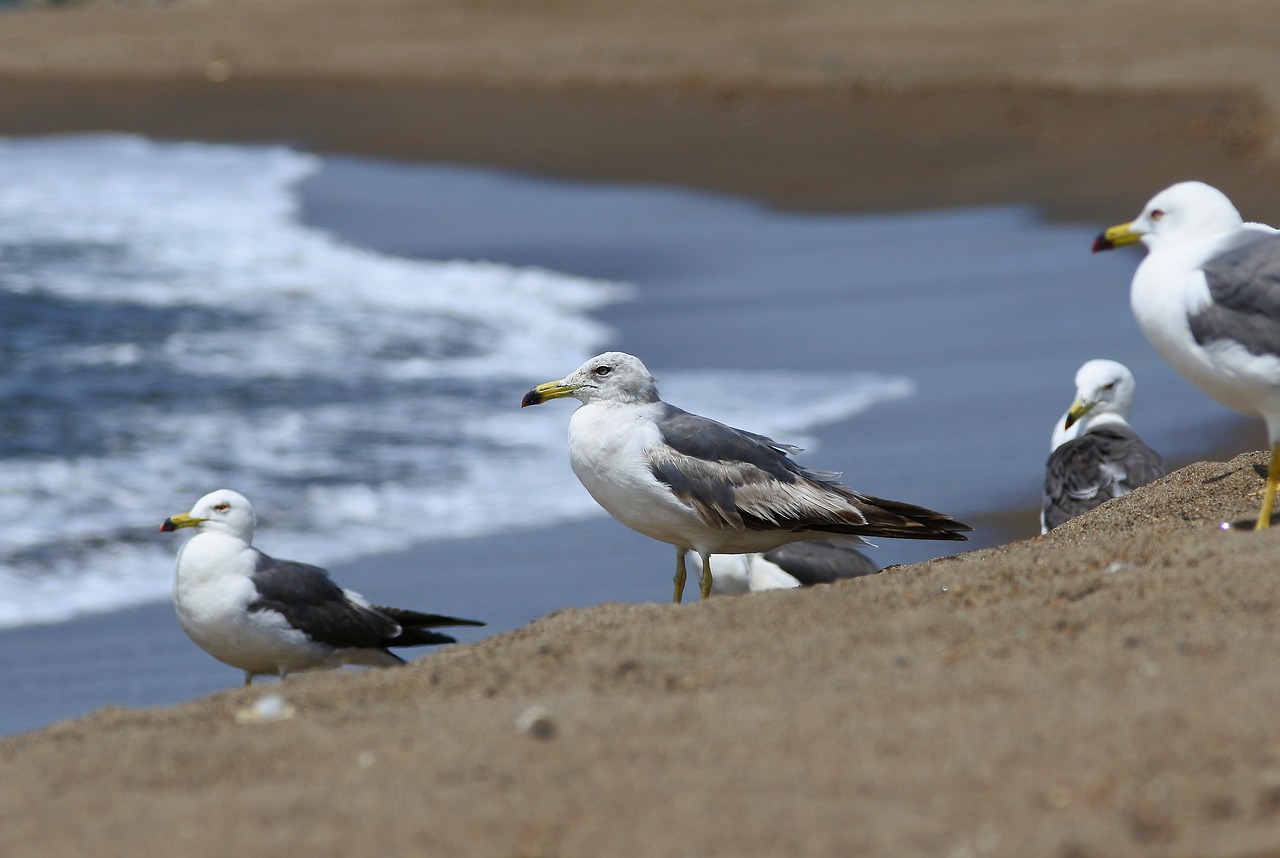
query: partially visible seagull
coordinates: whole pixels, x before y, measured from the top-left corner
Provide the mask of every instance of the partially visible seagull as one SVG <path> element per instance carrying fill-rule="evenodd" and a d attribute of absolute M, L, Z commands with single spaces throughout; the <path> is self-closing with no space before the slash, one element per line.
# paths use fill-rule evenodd
<path fill-rule="evenodd" d="M 876 563 L 858 550 L 821 541 L 804 541 L 785 544 L 766 553 L 736 554 L 713 554 L 710 559 L 713 578 L 712 595 L 735 595 L 768 590 L 805 587 L 874 574 L 881 570 Z M 697 552 L 686 552 L 700 573 L 702 566 L 701 559 Z"/>
<path fill-rule="evenodd" d="M 1097 359 L 1082 364 L 1075 377 L 1076 396 L 1072 405 L 1054 426 L 1051 453 L 1046 464 L 1041 519 L 1042 533 L 1113 498 L 1125 495 L 1133 489 L 1163 477 L 1166 471 L 1162 458 L 1140 438 L 1127 422 L 1133 406 L 1135 384 L 1131 371 L 1116 361 Z"/>
<path fill-rule="evenodd" d="M 173 595 L 179 620 L 187 635 L 214 658 L 244 671 L 246 687 L 257 674 L 285 676 L 291 672 L 335 668 L 348 664 L 385 667 L 405 664 L 387 648 L 452 643 L 456 639 L 429 629 L 448 626 L 483 626 L 482 622 L 369 604 L 360 594 L 341 588 L 320 567 L 272 558 L 251 546 L 256 521 L 251 504 L 243 495 L 224 488 L 201 497 L 190 511 L 167 518 L 160 529 L 167 532 L 190 527 L 198 532 L 179 549 Z"/>
<path fill-rule="evenodd" d="M 1245 222 L 1225 194 L 1201 182 L 1181 182 L 1160 192 L 1148 202 L 1136 220 L 1107 229 L 1093 242 L 1095 252 L 1142 241 L 1148 252 L 1131 281 L 1131 305 L 1142 331 L 1165 360 L 1205 392 L 1235 410 L 1260 416 L 1266 421 L 1271 459 L 1256 529 L 1269 528 L 1280 476 L 1280 236 L 1268 225 Z"/>
<path fill-rule="evenodd" d="M 572 469 L 595 500 L 614 517 L 632 529 L 676 547 L 674 602 L 681 601 L 686 578 L 685 551 L 697 551 L 701 557 L 700 594 L 705 600 L 713 588 L 710 555 L 765 552 L 791 542 L 844 536 L 847 543 L 865 544 L 864 536 L 951 540 L 963 540 L 971 528 L 943 514 L 917 506 L 864 495 L 836 482 L 837 473 L 804 469 L 788 457 L 799 449 L 684 411 L 660 400 L 655 380 L 637 357 L 619 352 L 610 352 L 594 357 L 564 379 L 539 385 L 523 396 L 522 407 L 571 396 L 583 403 L 570 419 L 568 443 Z"/>

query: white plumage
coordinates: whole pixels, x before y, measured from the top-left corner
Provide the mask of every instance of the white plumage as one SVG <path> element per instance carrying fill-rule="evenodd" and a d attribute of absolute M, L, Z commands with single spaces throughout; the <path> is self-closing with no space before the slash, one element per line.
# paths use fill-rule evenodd
<path fill-rule="evenodd" d="M 575 397 L 582 403 L 570 420 L 568 438 L 571 467 L 594 499 L 624 525 L 676 547 L 675 602 L 681 599 L 685 578 L 685 551 L 697 551 L 702 558 L 701 593 L 705 599 L 713 588 L 710 555 L 761 552 L 795 541 L 836 538 L 860 544 L 862 536 L 963 540 L 966 526 L 942 514 L 916 506 L 863 495 L 834 481 L 838 474 L 804 469 L 788 457 L 796 448 L 677 409 L 659 398 L 656 383 L 638 357 L 611 351 L 593 358 L 564 379 L 539 385 L 524 396 L 522 406 L 536 405 L 554 398 Z"/>
<path fill-rule="evenodd" d="M 224 489 L 203 496 L 189 512 L 169 517 L 160 528 L 166 532 L 191 527 L 198 532 L 179 549 L 173 592 L 177 617 L 188 636 L 214 658 L 244 671 L 247 686 L 255 675 L 284 675 L 297 671 L 335 668 L 348 664 L 384 667 L 405 663 L 387 648 L 455 642 L 452 637 L 428 630 L 439 626 L 480 625 L 484 623 L 373 605 L 358 593 L 338 587 L 321 568 L 300 563 L 276 560 L 251 546 L 256 522 L 251 504 L 242 494 Z"/>
<path fill-rule="evenodd" d="M 1115 361 L 1096 359 L 1082 365 L 1075 376 L 1076 396 L 1071 406 L 1054 425 L 1050 455 L 1046 463 L 1041 518 L 1042 533 L 1111 499 L 1123 496 L 1133 489 L 1165 475 L 1162 458 L 1142 440 L 1129 424 L 1135 393 L 1135 380 L 1127 367 Z"/>
<path fill-rule="evenodd" d="M 1262 417 L 1266 421 L 1272 457 L 1257 528 L 1269 527 L 1276 490 L 1280 483 L 1280 236 L 1267 225 L 1244 222 L 1234 205 L 1218 190 L 1200 182 L 1182 182 L 1153 196 L 1136 220 L 1107 229 L 1094 243 L 1095 252 L 1141 241 L 1148 251 L 1131 281 L 1131 306 L 1141 329 L 1162 357 L 1202 390 L 1235 410 Z"/>

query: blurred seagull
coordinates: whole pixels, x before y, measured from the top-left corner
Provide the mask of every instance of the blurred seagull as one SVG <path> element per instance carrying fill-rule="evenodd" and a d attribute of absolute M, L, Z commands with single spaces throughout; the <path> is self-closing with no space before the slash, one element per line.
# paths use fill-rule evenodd
<path fill-rule="evenodd" d="M 1098 359 L 1085 362 L 1075 376 L 1076 400 L 1054 427 L 1051 453 L 1045 467 L 1045 480 L 1041 519 L 1042 533 L 1113 498 L 1123 496 L 1133 489 L 1164 476 L 1166 472 L 1162 458 L 1142 440 L 1126 421 L 1132 410 L 1135 388 L 1134 378 L 1126 366 L 1115 361 Z"/>
<path fill-rule="evenodd" d="M 273 559 L 251 546 L 256 521 L 251 504 L 242 494 L 224 489 L 203 496 L 190 511 L 167 518 L 160 529 L 167 532 L 190 527 L 198 532 L 179 549 L 174 587 L 175 608 L 187 636 L 216 659 L 244 671 L 246 687 L 255 675 L 286 676 L 289 672 L 335 668 L 348 664 L 385 667 L 405 664 L 387 648 L 453 643 L 456 639 L 429 629 L 448 626 L 483 626 L 482 622 L 373 605 L 356 593 L 339 587 L 321 567 Z"/>
<path fill-rule="evenodd" d="M 844 536 L 847 543 L 865 544 L 864 536 L 963 541 L 970 527 L 929 509 L 864 495 L 836 482 L 838 474 L 802 468 L 788 457 L 799 449 L 683 411 L 660 400 L 655 381 L 638 357 L 610 351 L 591 359 L 564 379 L 539 385 L 523 396 L 522 407 L 571 396 L 583 403 L 570 419 L 568 441 L 572 469 L 595 500 L 621 523 L 676 548 L 674 601 L 681 601 L 686 578 L 685 551 L 697 551 L 702 558 L 701 597 L 708 597 L 713 587 L 710 555 L 763 552 L 791 542 Z"/>
<path fill-rule="evenodd" d="M 821 541 L 810 540 L 785 544 L 769 552 L 744 554 L 713 554 L 710 559 L 713 578 L 712 595 L 733 595 L 770 590 L 813 586 L 878 573 L 881 567 L 858 550 Z M 698 552 L 687 552 L 687 560 L 691 560 L 700 573 L 702 566 Z"/>
<path fill-rule="evenodd" d="M 1139 326 L 1161 356 L 1206 393 L 1235 410 L 1261 416 L 1266 421 L 1271 458 L 1256 529 L 1269 527 L 1280 475 L 1280 236 L 1270 226 L 1245 222 L 1225 194 L 1202 182 L 1181 182 L 1152 197 L 1136 220 L 1106 229 L 1093 243 L 1094 253 L 1141 241 L 1149 251 L 1133 277 L 1130 298 Z"/>

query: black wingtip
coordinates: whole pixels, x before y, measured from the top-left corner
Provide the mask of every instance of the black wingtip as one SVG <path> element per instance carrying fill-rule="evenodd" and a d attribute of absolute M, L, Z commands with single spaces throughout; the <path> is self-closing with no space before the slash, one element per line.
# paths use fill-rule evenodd
<path fill-rule="evenodd" d="M 423 624 L 423 627 L 482 627 L 486 625 L 485 621 L 480 621 L 460 618 L 432 615 L 430 622 Z"/>
<path fill-rule="evenodd" d="M 913 504 L 869 496 L 859 496 L 860 503 L 869 505 L 871 509 L 863 508 L 863 513 L 868 517 L 867 526 L 855 532 L 862 536 L 933 540 L 969 541 L 964 532 L 972 532 L 974 528 L 943 513 Z"/>
<path fill-rule="evenodd" d="M 927 539 L 955 541 L 968 541 L 967 532 L 974 532 L 973 527 L 953 519 L 947 519 L 943 521 L 933 520 L 921 523 L 933 529 L 931 534 L 920 537 Z"/>
<path fill-rule="evenodd" d="M 435 614 L 429 614 L 411 610 L 379 605 L 374 605 L 376 609 L 391 618 L 403 628 L 408 629 L 422 629 L 438 627 L 452 627 L 465 626 L 476 627 L 485 626 L 486 622 Z"/>
<path fill-rule="evenodd" d="M 406 629 L 397 637 L 384 641 L 384 647 L 412 647 L 428 645 L 439 645 L 457 643 L 456 638 L 446 634 L 423 629 Z"/>
<path fill-rule="evenodd" d="M 414 623 L 414 625 L 425 628 L 430 627 L 482 627 L 487 624 L 482 621 L 438 615 L 427 615 L 425 622 Z"/>
<path fill-rule="evenodd" d="M 1111 240 L 1107 238 L 1106 233 L 1103 232 L 1098 234 L 1093 243 L 1092 248 L 1093 253 L 1114 249 L 1116 245 Z"/>
<path fill-rule="evenodd" d="M 541 394 L 535 389 L 531 389 L 523 396 L 521 403 L 521 408 L 541 404 L 544 400 Z"/>

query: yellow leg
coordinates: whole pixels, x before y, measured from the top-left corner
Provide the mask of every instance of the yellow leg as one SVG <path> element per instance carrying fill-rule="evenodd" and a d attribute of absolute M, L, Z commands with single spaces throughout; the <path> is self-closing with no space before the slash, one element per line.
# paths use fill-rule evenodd
<path fill-rule="evenodd" d="M 1265 486 L 1262 507 L 1257 521 L 1255 525 L 1255 530 L 1261 530 L 1269 527 L 1277 490 L 1280 486 L 1280 443 L 1272 445 L 1267 481 Z"/>
<path fill-rule="evenodd" d="M 710 554 L 700 552 L 702 564 L 702 573 L 699 580 L 700 586 L 700 598 L 704 600 L 709 598 L 712 589 L 713 579 L 710 563 Z"/>
<path fill-rule="evenodd" d="M 681 603 L 684 589 L 686 583 L 687 573 L 685 559 L 685 548 L 676 547 L 677 559 L 676 571 L 674 577 L 674 593 L 673 602 L 677 604 Z"/>

